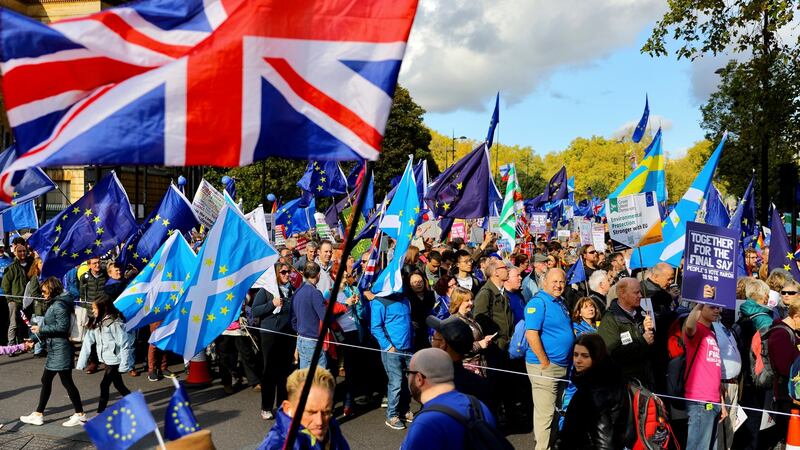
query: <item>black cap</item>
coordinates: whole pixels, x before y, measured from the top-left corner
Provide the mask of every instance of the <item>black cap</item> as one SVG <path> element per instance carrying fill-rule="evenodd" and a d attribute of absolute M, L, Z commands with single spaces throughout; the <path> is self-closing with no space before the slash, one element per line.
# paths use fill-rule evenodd
<path fill-rule="evenodd" d="M 439 319 L 433 315 L 429 315 L 426 319 L 426 324 L 433 329 L 437 331 L 441 334 L 448 346 L 458 353 L 462 355 L 466 354 L 472 349 L 474 341 L 472 330 L 468 324 L 457 317 L 453 316 L 443 320 Z"/>

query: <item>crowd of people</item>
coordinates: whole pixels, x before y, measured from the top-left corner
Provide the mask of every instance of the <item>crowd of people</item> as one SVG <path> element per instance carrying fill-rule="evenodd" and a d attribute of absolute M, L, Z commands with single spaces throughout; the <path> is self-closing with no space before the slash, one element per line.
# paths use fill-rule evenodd
<path fill-rule="evenodd" d="M 800 330 L 800 284 L 784 269 L 766 270 L 768 248 L 745 251 L 746 275 L 738 280 L 736 311 L 680 299 L 681 271 L 663 262 L 645 270 L 630 270 L 630 250 L 602 251 L 591 244 L 579 245 L 577 236 L 521 244 L 511 254 L 500 254 L 494 233 L 486 232 L 481 241 L 417 239 L 404 258 L 402 292 L 383 297 L 374 295 L 363 282 L 371 252 L 348 257 L 336 299 L 330 298 L 342 251 L 335 242 L 309 240 L 301 250 L 295 238 L 286 239 L 274 268 L 278 290 L 252 289 L 243 303 L 241 314 L 207 351 L 216 363 L 226 394 L 247 388 L 261 395 L 261 419 L 275 422 L 260 448 L 281 448 L 309 366 L 328 302 L 334 301 L 335 322 L 328 332 L 302 418 L 304 448 L 348 448 L 334 417 L 348 418 L 379 406 L 385 409 L 385 425 L 394 431 L 408 428 L 403 448 L 458 448 L 480 422 L 484 437 L 503 445 L 502 434 L 533 431 L 536 449 L 622 449 L 644 438 L 634 425 L 633 389 L 661 395 L 668 413 L 658 419 L 666 423 L 667 434 L 653 438 L 694 449 L 772 449 L 785 439 L 792 398 L 788 388 Z M 103 368 L 98 413 L 106 408 L 112 383 L 121 396 L 129 393 L 123 378 L 144 373 L 152 382 L 174 375 L 168 368 L 171 356 L 147 344 L 147 336 L 158 324 L 128 334 L 113 302 L 136 273 L 110 260 L 91 259 L 63 277 L 40 280 L 41 262 L 21 238 L 12 243 L 14 259 L 6 268 L 1 281 L 8 305 L 7 346 L 0 348 L 12 357 L 28 350 L 45 359 L 40 400 L 34 412 L 20 420 L 41 426 L 54 378 L 58 375 L 76 411 L 64 426 L 81 425 L 86 419 L 80 395 L 72 379 L 73 367 L 91 374 Z M 88 312 L 77 343 L 69 320 L 77 304 Z M 570 284 L 565 273 L 579 261 L 586 279 Z M 759 357 L 773 371 L 768 378 L 751 362 Z M 765 350 L 755 355 L 750 344 L 763 338 Z M 737 427 L 738 404 L 747 408 L 746 419 Z M 774 411 L 765 430 L 759 410 Z M 676 367 L 680 390 L 674 395 Z M 31 317 L 28 327 L 19 311 Z"/>

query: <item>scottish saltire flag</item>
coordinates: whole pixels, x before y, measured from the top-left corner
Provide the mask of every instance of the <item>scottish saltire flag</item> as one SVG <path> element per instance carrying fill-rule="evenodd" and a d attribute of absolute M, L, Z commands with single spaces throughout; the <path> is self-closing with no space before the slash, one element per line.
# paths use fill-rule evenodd
<path fill-rule="evenodd" d="M 656 133 L 652 145 L 652 149 L 648 154 L 636 168 L 607 198 L 615 198 L 642 192 L 655 192 L 658 202 L 665 202 L 667 198 L 665 168 L 666 160 L 663 154 L 663 149 L 661 143 L 661 135 Z"/>
<path fill-rule="evenodd" d="M 795 257 L 794 250 L 790 243 L 790 241 L 783 223 L 782 217 L 773 204 L 771 218 L 771 228 L 772 232 L 768 264 L 769 271 L 779 268 L 790 272 L 795 280 L 800 280 L 800 274 Z"/>
<path fill-rule="evenodd" d="M 52 190 L 56 187 L 53 181 L 38 167 L 34 167 L 17 172 L 12 175 L 14 189 L 11 195 L 12 200 L 8 202 L 0 201 L 0 211 L 33 199 Z M 3 172 L 13 162 L 17 155 L 16 147 L 13 145 L 0 154 L 0 172 Z"/>
<path fill-rule="evenodd" d="M 118 261 L 125 265 L 130 264 L 139 269 L 146 265 L 169 236 L 175 233 L 187 233 L 193 228 L 199 226 L 199 221 L 189 201 L 174 185 L 170 184 L 160 202 L 132 235 L 124 243 Z"/>
<path fill-rule="evenodd" d="M 641 118 L 639 122 L 634 130 L 631 138 L 634 143 L 640 142 L 646 130 L 648 122 L 649 116 L 649 100 L 646 94 L 646 101 L 643 113 Z"/>
<path fill-rule="evenodd" d="M 347 179 L 339 166 L 337 161 L 309 161 L 307 168 L 301 179 L 297 182 L 297 186 L 304 191 L 304 196 L 317 197 L 327 197 L 344 194 L 348 192 L 347 185 Z"/>
<path fill-rule="evenodd" d="M 496 100 L 494 110 L 491 118 L 486 140 L 486 148 L 491 149 L 493 142 L 495 130 L 499 122 L 499 91 L 496 96 Z"/>
<path fill-rule="evenodd" d="M 554 202 L 558 200 L 566 199 L 568 191 L 567 186 L 568 177 L 567 176 L 566 169 L 563 165 L 562 168 L 555 174 L 553 176 L 545 187 L 544 196 L 543 198 L 544 202 Z"/>
<path fill-rule="evenodd" d="M 184 290 L 183 285 L 196 263 L 196 255 L 181 233 L 173 233 L 154 254 L 152 258 L 129 284 L 113 304 L 121 312 L 126 319 L 125 325 L 126 331 L 131 331 L 162 320 L 173 309 Z"/>
<path fill-rule="evenodd" d="M 489 197 L 491 172 L 485 143 L 482 143 L 472 151 L 443 172 L 429 188 L 427 194 L 424 199 L 430 209 L 437 217 L 452 218 L 482 218 L 489 215 Z"/>
<path fill-rule="evenodd" d="M 410 29 L 416 12 L 417 0 L 388 0 L 368 1 L 332 0 L 324 2 L 271 0 L 145 0 L 78 19 L 44 25 L 4 9 L 1 16 L 3 94 L 21 155 L 1 177 L 4 201 L 10 201 L 13 188 L 9 174 L 26 168 L 81 164 L 117 165 L 121 164 L 242 166 L 272 156 L 322 160 L 377 159 Z"/>
<path fill-rule="evenodd" d="M 7 233 L 18 230 L 25 229 L 34 229 L 38 228 L 38 221 L 33 200 L 30 200 L 12 207 L 0 213 L 0 233 Z"/>
<path fill-rule="evenodd" d="M 200 430 L 200 426 L 192 411 L 188 394 L 183 386 L 175 380 L 176 388 L 171 397 L 165 412 L 165 418 L 164 422 L 165 430 L 165 437 L 169 440 L 177 440 L 184 436 Z"/>
<path fill-rule="evenodd" d="M 705 217 L 705 223 L 720 227 L 727 228 L 730 222 L 730 219 L 728 211 L 722 200 L 721 194 L 712 182 L 705 203 L 705 208 L 706 212 Z"/>
<path fill-rule="evenodd" d="M 630 261 L 631 268 L 638 268 L 651 267 L 660 262 L 666 262 L 675 267 L 679 267 L 685 244 L 686 222 L 696 220 L 697 213 L 703 200 L 706 196 L 715 170 L 719 161 L 727 135 L 726 131 L 718 145 L 687 191 L 676 206 L 662 223 L 662 232 L 663 238 L 661 242 L 640 247 L 635 249 Z"/>
<path fill-rule="evenodd" d="M 517 213 L 522 207 L 522 198 L 519 186 L 517 180 L 515 167 L 512 162 L 508 175 L 508 179 L 505 196 L 499 222 L 499 231 L 501 238 L 505 240 L 510 244 L 510 248 L 513 248 L 516 242 L 517 232 Z"/>
<path fill-rule="evenodd" d="M 404 263 L 404 258 L 415 232 L 420 211 L 420 204 L 412 164 L 410 160 L 407 165 L 397 191 L 394 197 L 387 207 L 380 225 L 380 230 L 396 241 L 393 257 L 384 270 L 379 274 L 372 287 L 372 292 L 379 296 L 385 296 L 402 291 L 403 287 L 402 276 L 402 270 Z"/>
<path fill-rule="evenodd" d="M 283 225 L 285 228 L 286 237 L 307 231 L 316 227 L 316 222 L 314 217 L 315 211 L 315 201 L 313 197 L 307 207 L 302 207 L 303 198 L 297 198 L 282 205 L 275 214 L 274 219 L 276 225 Z"/>
<path fill-rule="evenodd" d="M 60 278 L 65 273 L 85 260 L 103 255 L 125 240 L 138 227 L 125 191 L 113 170 L 100 180 L 95 186 L 76 202 L 69 206 L 44 225 L 29 238 L 28 243 L 39 254 L 43 261 L 41 277 L 55 276 Z"/>
<path fill-rule="evenodd" d="M 174 308 L 169 312 L 158 329 L 151 335 L 150 343 L 163 350 L 182 355 L 188 361 L 208 345 L 239 317 L 247 292 L 267 269 L 271 268 L 278 258 L 278 254 L 270 245 L 246 220 L 238 210 L 225 204 L 197 256 L 196 262 L 190 271 L 189 279 L 184 283 L 184 291 Z"/>
<path fill-rule="evenodd" d="M 575 178 L 576 177 L 572 176 L 568 178 L 567 183 L 567 191 L 568 193 L 567 204 L 571 206 L 575 206 L 574 194 L 575 188 Z"/>
<path fill-rule="evenodd" d="M 119 450 L 124 450 L 132 446 L 142 438 L 148 434 L 156 431 L 157 425 L 149 409 L 143 394 L 140 390 L 129 394 L 116 402 L 103 412 L 94 417 L 84 424 L 84 429 L 93 443 L 98 449 Z"/>
<path fill-rule="evenodd" d="M 577 261 L 572 265 L 566 274 L 566 284 L 568 285 L 576 283 L 580 283 L 586 281 L 586 275 L 582 257 L 578 257 Z"/>

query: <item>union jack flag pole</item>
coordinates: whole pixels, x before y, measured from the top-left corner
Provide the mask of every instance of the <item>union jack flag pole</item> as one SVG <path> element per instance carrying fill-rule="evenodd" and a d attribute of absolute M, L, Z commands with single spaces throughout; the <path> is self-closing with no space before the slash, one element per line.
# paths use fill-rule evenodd
<path fill-rule="evenodd" d="M 30 329 L 32 325 L 31 324 L 29 320 L 23 310 L 19 310 L 21 318 L 26 325 Z M 36 337 L 39 342 L 41 342 L 41 339 L 37 333 L 33 333 Z"/>
<path fill-rule="evenodd" d="M 332 288 L 324 319 L 316 343 L 308 371 L 309 375 L 315 373 L 322 350 L 326 334 L 333 320 L 333 312 L 340 287 L 347 265 L 347 258 L 353 249 L 358 214 L 351 214 L 344 243 L 344 249 L 341 255 L 337 273 Z M 297 436 L 301 420 L 314 377 L 307 376 L 292 419 L 283 449 L 292 449 Z M 365 201 L 374 163 L 367 159 L 364 177 L 359 190 L 354 211 L 360 211 Z"/>

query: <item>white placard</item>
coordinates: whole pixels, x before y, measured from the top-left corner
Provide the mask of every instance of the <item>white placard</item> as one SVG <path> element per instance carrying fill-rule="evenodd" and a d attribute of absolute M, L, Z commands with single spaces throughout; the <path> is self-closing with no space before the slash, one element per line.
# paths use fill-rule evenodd
<path fill-rule="evenodd" d="M 196 193 L 192 202 L 192 206 L 200 223 L 208 229 L 212 227 L 217 217 L 225 202 L 224 196 L 215 188 L 203 178 L 199 185 Z"/>
<path fill-rule="evenodd" d="M 638 247 L 662 241 L 661 220 L 656 197 L 654 192 L 645 192 L 606 200 L 606 215 L 611 239 L 628 247 Z"/>

